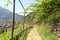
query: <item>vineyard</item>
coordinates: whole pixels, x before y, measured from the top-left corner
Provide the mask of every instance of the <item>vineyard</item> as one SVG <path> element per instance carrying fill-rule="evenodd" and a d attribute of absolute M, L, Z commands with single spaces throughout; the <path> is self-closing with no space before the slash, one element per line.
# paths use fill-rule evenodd
<path fill-rule="evenodd" d="M 3 2 L 4 2 L 1 6 L 4 4 L 4 7 L 0 7 L 0 40 L 60 40 L 60 0 L 30 0 L 32 1 L 28 0 L 27 1 L 21 0 L 11 0 L 13 1 L 9 0 L 5 0 L 7 1 L 3 0 Z M 10 5 L 13 7 L 8 6 Z M 21 9 L 21 13 L 20 11 Z"/>
<path fill-rule="evenodd" d="M 20 37 L 21 36 L 21 40 L 23 39 L 24 40 L 26 39 L 23 37 L 26 37 L 29 32 L 30 31 L 32 27 L 28 27 L 27 29 L 21 30 L 23 29 L 22 25 L 19 24 L 17 28 L 17 26 L 14 27 L 14 40 L 18 40 Z M 7 32 L 4 32 L 0 34 L 0 40 L 10 40 L 11 38 L 10 39 L 11 35 L 11 28 L 9 28 L 8 27 Z M 23 34 L 23 35 L 22 36 L 22 34 Z M 24 35 L 25 35 L 26 36 L 24 36 Z"/>

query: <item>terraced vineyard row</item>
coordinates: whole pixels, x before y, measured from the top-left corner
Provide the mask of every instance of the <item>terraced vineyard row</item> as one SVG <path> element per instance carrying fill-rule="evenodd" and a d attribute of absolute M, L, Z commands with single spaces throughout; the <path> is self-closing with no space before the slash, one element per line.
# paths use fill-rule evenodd
<path fill-rule="evenodd" d="M 0 40 L 9 40 L 11 37 L 11 29 L 12 28 L 8 29 L 8 31 L 1 34 L 0 35 Z M 15 36 L 22 30 L 22 26 L 20 24 L 19 27 L 15 28 L 14 31 L 14 36 Z"/>

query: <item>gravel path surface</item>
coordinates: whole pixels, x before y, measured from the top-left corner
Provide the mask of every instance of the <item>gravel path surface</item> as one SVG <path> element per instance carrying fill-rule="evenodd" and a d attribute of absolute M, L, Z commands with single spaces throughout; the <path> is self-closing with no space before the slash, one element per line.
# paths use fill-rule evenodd
<path fill-rule="evenodd" d="M 27 40 L 42 40 L 38 32 L 37 33 L 37 28 L 35 26 L 30 32 L 28 35 Z"/>

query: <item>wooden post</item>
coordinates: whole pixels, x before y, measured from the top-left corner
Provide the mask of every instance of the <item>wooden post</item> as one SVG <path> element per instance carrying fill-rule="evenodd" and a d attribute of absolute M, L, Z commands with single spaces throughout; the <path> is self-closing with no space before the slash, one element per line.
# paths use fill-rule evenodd
<path fill-rule="evenodd" d="M 12 22 L 12 31 L 11 36 L 11 40 L 13 40 L 13 36 L 14 30 L 15 18 L 15 0 L 13 0 L 13 15 L 12 19 L 13 17 Z"/>
<path fill-rule="evenodd" d="M 24 29 L 25 25 L 24 27 L 25 21 L 25 15 L 26 11 L 21 1 L 22 0 L 19 0 L 20 3 L 24 11 L 24 15 L 23 26 L 23 31 Z"/>

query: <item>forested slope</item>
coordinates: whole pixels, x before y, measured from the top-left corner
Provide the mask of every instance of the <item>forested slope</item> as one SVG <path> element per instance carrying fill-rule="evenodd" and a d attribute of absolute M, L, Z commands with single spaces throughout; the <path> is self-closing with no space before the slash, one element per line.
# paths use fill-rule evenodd
<path fill-rule="evenodd" d="M 36 0 L 37 3 L 33 3 L 28 7 L 26 9 L 27 11 L 30 10 L 32 11 L 30 15 L 33 15 L 29 17 L 29 15 L 27 19 L 28 19 L 36 24 L 42 24 L 50 29 L 50 31 L 59 36 L 60 38 L 60 0 Z"/>

